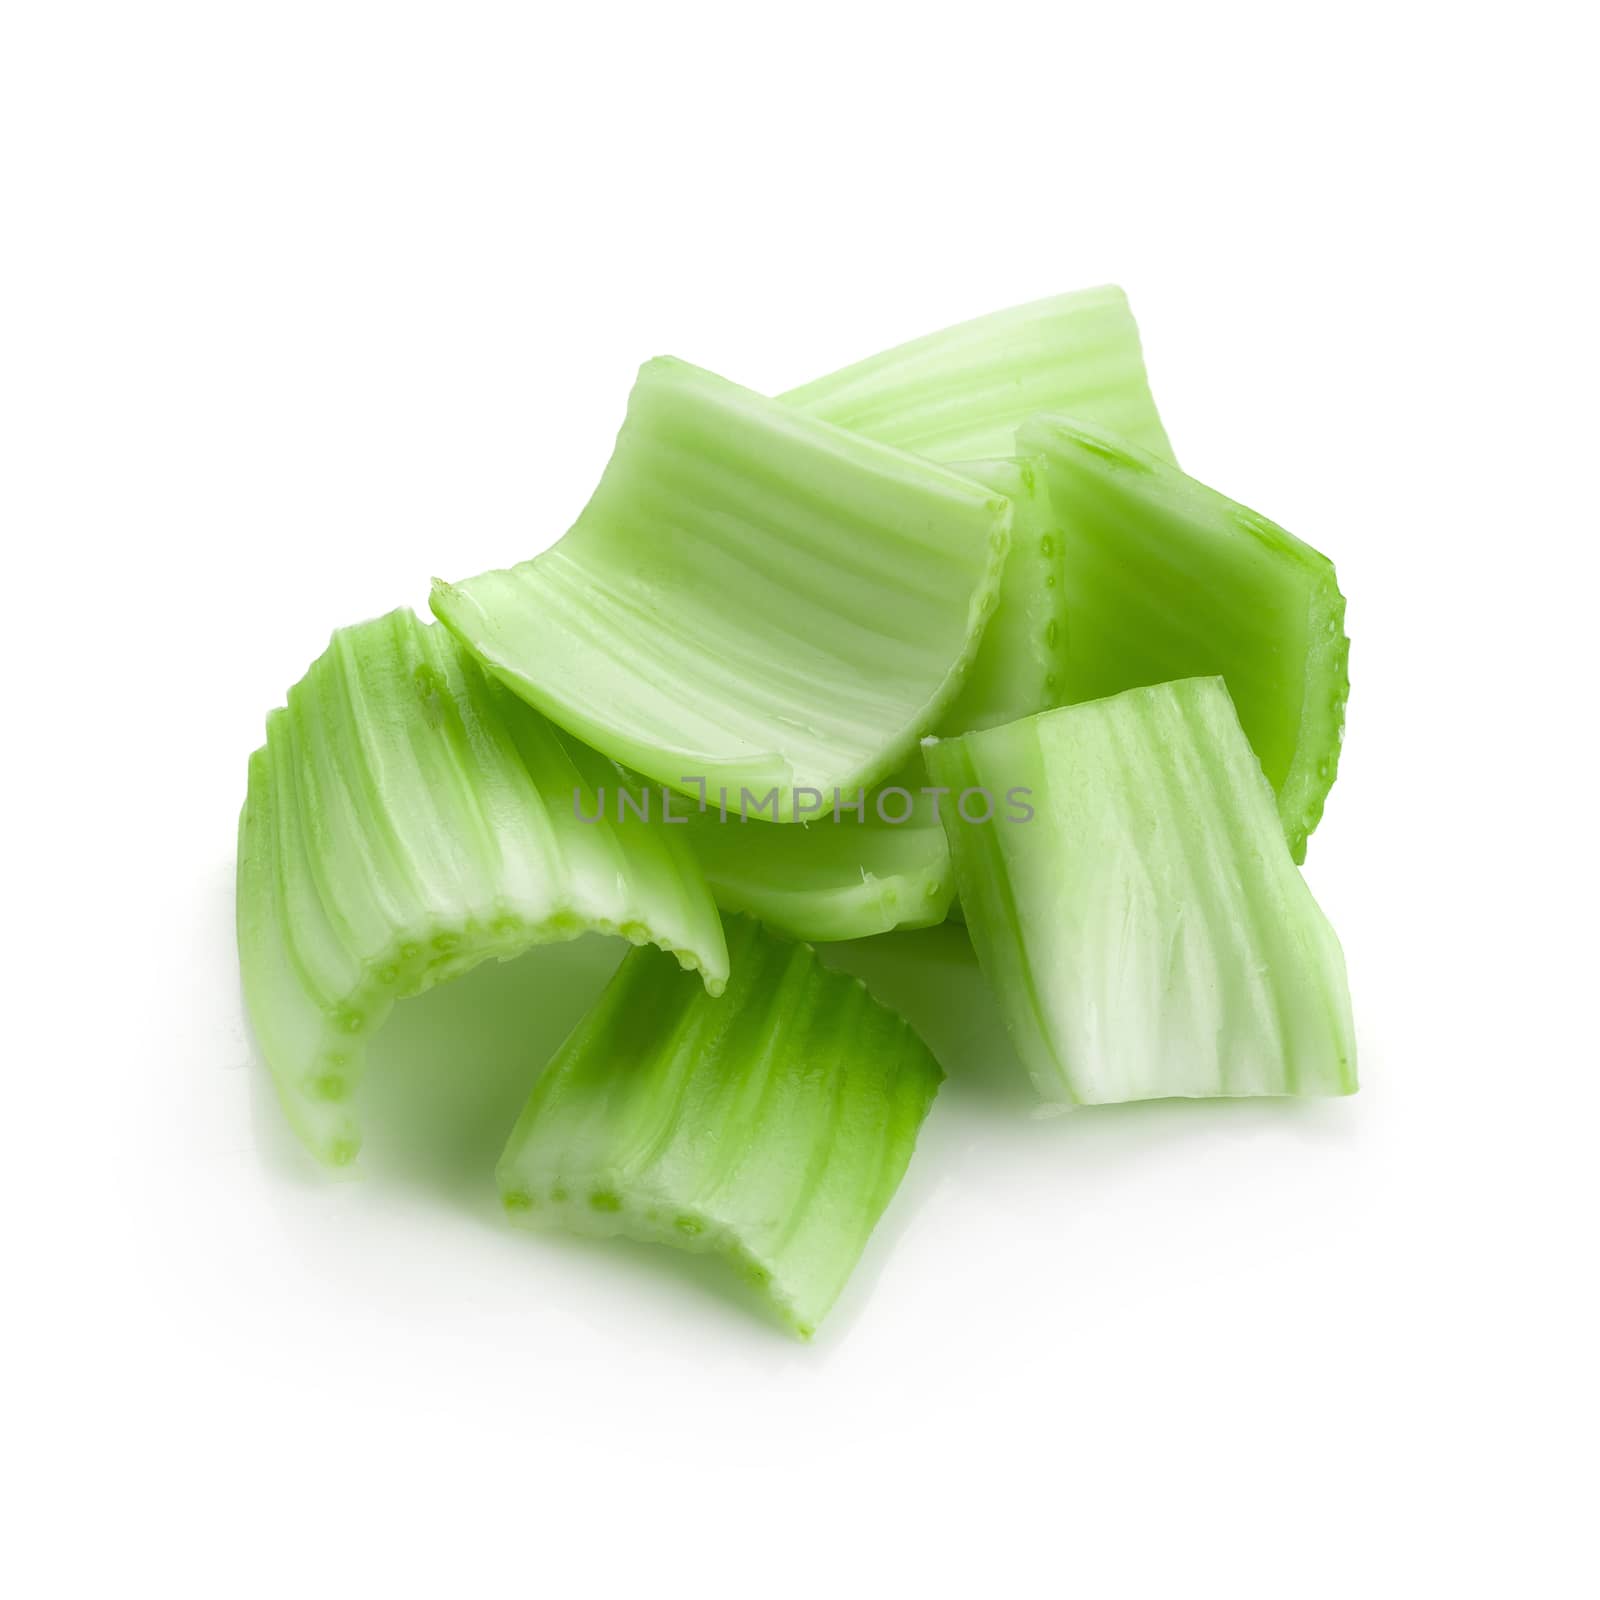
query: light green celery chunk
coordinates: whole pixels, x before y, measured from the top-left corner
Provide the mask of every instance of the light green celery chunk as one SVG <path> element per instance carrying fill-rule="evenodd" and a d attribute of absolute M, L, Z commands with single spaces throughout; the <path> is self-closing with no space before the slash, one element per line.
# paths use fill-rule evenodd
<path fill-rule="evenodd" d="M 239 836 L 237 931 L 246 1006 L 286 1112 L 301 1140 L 322 1160 L 339 1166 L 355 1159 L 361 1136 L 352 1101 L 368 1041 L 395 1002 L 493 957 L 507 959 L 538 943 L 570 939 L 593 929 L 659 945 L 719 993 L 728 975 L 726 947 L 714 901 L 690 850 L 670 829 L 614 817 L 621 770 L 562 733 L 477 668 L 446 631 L 402 611 L 335 632 L 328 648 L 267 720 L 267 743 L 252 756 Z M 608 820 L 582 822 L 597 815 L 603 786 Z"/>
<path fill-rule="evenodd" d="M 1291 860 L 1268 787 L 1221 679 L 1207 677 L 1143 688 L 923 747 L 932 774 L 953 789 L 1029 787 L 1036 815 L 1029 821 L 964 822 L 957 807 L 943 807 L 969 932 L 1034 1084 L 1047 1100 L 1073 1105 L 1167 1097 L 1343 1094 L 1356 1090 L 1355 1047 L 1343 958 L 1335 935 Z"/>
<path fill-rule="evenodd" d="M 832 941 L 865 938 L 897 927 L 914 928 L 940 923 L 949 912 L 955 891 L 948 842 L 929 800 L 912 790 L 910 802 L 898 795 L 885 795 L 886 817 L 908 816 L 904 822 L 885 822 L 877 816 L 877 795 L 861 796 L 864 821 L 847 809 L 835 815 L 831 802 L 816 819 L 800 827 L 773 828 L 754 821 L 740 822 L 734 812 L 723 822 L 715 805 L 704 812 L 691 812 L 688 835 L 719 905 L 726 910 L 750 913 L 771 927 L 803 940 Z"/>
<path fill-rule="evenodd" d="M 736 917 L 727 924 L 732 974 L 724 997 L 713 1001 L 655 951 L 632 951 L 603 996 L 544 1070 L 508 1144 L 497 1173 L 507 1215 L 518 1224 L 626 1237 L 722 1255 L 759 1288 L 789 1327 L 808 1339 L 839 1293 L 902 1177 L 943 1074 L 907 1023 L 872 999 L 859 981 L 822 968 L 813 951 Z"/>
<path fill-rule="evenodd" d="M 779 821 L 794 821 L 796 791 L 867 788 L 905 760 L 955 696 L 993 606 L 1008 543 L 1012 508 L 1003 496 L 954 472 L 822 423 L 685 363 L 660 358 L 642 367 L 610 464 L 578 522 L 553 548 L 516 568 L 434 588 L 433 610 L 494 673 L 572 734 L 657 782 L 688 792 L 776 793 Z"/>
<path fill-rule="evenodd" d="M 1016 428 L 1036 412 L 1057 411 L 1084 418 L 1170 460 L 1171 449 L 1150 392 L 1137 328 L 1122 289 L 1109 286 L 1058 296 L 990 314 L 906 343 L 786 393 L 782 400 L 808 413 L 936 461 L 952 462 L 1011 456 Z"/>
<path fill-rule="evenodd" d="M 1348 641 L 1343 628 L 1345 605 L 1331 561 L 1281 528 L 1148 454 L 1074 420 L 1041 416 L 1020 430 L 1019 447 L 1030 457 L 1038 456 L 1062 528 L 1068 620 L 1062 701 L 1077 702 L 1184 677 L 1221 674 L 1270 783 L 1294 859 L 1300 862 L 1336 775 L 1348 689 Z"/>
<path fill-rule="evenodd" d="M 1035 461 L 962 462 L 956 469 L 1011 499 L 1013 510 L 1011 546 L 1002 575 L 998 600 L 958 696 L 942 717 L 936 732 L 944 736 L 1009 722 L 1061 703 L 1068 623 L 1062 579 L 1063 545 L 1061 526 Z"/>

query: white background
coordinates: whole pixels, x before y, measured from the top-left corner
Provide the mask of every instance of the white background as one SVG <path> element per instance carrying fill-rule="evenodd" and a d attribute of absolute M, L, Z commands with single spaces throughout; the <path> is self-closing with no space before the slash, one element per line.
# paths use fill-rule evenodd
<path fill-rule="evenodd" d="M 1596 276 L 1593 88 L 1574 6 L 605 6 L 21 3 L 0 21 L 0 499 L 7 618 L 4 1447 L 10 1593 L 312 1594 L 1033 1592 L 1101 1596 L 1595 1593 L 1595 1019 Z M 817 1345 L 793 1345 L 665 1252 L 530 1239 L 499 1221 L 488 1169 L 531 1067 L 580 1005 L 604 951 L 549 954 L 559 999 L 510 1038 L 495 1024 L 523 969 L 495 969 L 413 1004 L 373 1063 L 369 1178 L 329 1183 L 295 1154 L 249 1054 L 231 945 L 233 823 L 262 719 L 339 624 L 426 596 L 426 582 L 527 556 L 565 528 L 603 464 L 637 363 L 669 351 L 770 391 L 983 310 L 1109 280 L 1130 291 L 1162 412 L 1185 467 L 1331 552 L 1348 595 L 1354 686 L 1345 761 L 1307 872 L 1346 943 L 1365 1088 L 1340 1104 L 1140 1106 L 1041 1124 L 980 1050 L 962 1050 L 906 1185 Z"/>

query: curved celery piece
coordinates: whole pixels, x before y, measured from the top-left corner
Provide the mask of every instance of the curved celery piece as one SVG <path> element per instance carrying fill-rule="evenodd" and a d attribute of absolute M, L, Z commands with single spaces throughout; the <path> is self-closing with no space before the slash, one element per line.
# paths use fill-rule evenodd
<path fill-rule="evenodd" d="M 896 928 L 920 928 L 944 921 L 955 893 L 947 839 L 927 797 L 915 796 L 910 806 L 898 795 L 887 795 L 885 816 L 895 817 L 910 809 L 905 821 L 888 823 L 877 816 L 877 796 L 861 796 L 862 816 L 828 806 L 818 818 L 801 827 L 774 828 L 731 815 L 723 822 L 716 808 L 690 814 L 688 836 L 720 907 L 749 914 L 792 937 L 821 942 L 864 938 Z"/>
<path fill-rule="evenodd" d="M 1074 420 L 1035 418 L 1018 435 L 1023 452 L 1042 458 L 1045 481 L 1065 531 L 1064 570 L 1069 616 L 1062 702 L 1090 700 L 1133 687 L 1192 676 L 1221 674 L 1271 784 L 1294 859 L 1300 862 L 1336 775 L 1348 692 L 1348 641 L 1343 628 L 1345 605 L 1331 561 L 1281 528 L 1146 453 Z"/>
<path fill-rule="evenodd" d="M 776 793 L 777 821 L 795 821 L 796 790 L 870 787 L 907 757 L 957 692 L 994 601 L 1009 540 L 1010 502 L 970 479 L 816 421 L 688 364 L 660 358 L 642 367 L 610 464 L 578 522 L 554 547 L 530 562 L 454 585 L 435 584 L 432 608 L 485 665 L 562 727 L 640 773 L 683 792 Z"/>
<path fill-rule="evenodd" d="M 1344 1094 L 1356 1089 L 1354 1039 L 1343 959 L 1337 939 L 1290 858 L 1268 787 L 1220 677 L 1145 687 L 924 747 L 930 771 L 954 789 L 1029 787 L 1035 814 L 1030 821 L 964 822 L 958 808 L 944 808 L 968 930 L 1035 1086 L 1047 1100 L 1069 1104 L 1175 1097 Z"/>
<path fill-rule="evenodd" d="M 758 1287 L 791 1330 L 808 1339 L 838 1295 L 902 1177 L 943 1073 L 907 1023 L 872 999 L 860 981 L 826 970 L 808 946 L 778 937 L 743 917 L 727 924 L 732 974 L 724 997 L 713 1001 L 655 951 L 632 951 L 597 1004 L 545 1068 L 498 1164 L 498 1180 L 507 1215 L 518 1224 L 626 1237 L 722 1255 Z"/>
<path fill-rule="evenodd" d="M 479 670 L 447 633 L 403 610 L 335 632 L 328 648 L 267 721 L 267 744 L 252 755 L 239 835 L 237 933 L 247 1008 L 289 1120 L 312 1153 L 336 1166 L 355 1159 L 361 1135 L 351 1104 L 369 1038 L 395 1003 L 492 957 L 507 959 L 538 943 L 571 939 L 590 929 L 659 944 L 718 993 L 729 973 L 720 918 L 694 858 L 672 831 L 633 819 L 584 822 L 621 781 L 620 769 L 563 734 Z"/>
<path fill-rule="evenodd" d="M 1068 621 L 1062 577 L 1062 529 L 1036 462 L 1003 460 L 961 463 L 954 469 L 1006 496 L 1013 504 L 1011 546 L 1002 575 L 997 603 L 958 695 L 942 717 L 936 732 L 943 737 L 1008 722 L 1059 704 L 1062 698 Z"/>
<path fill-rule="evenodd" d="M 1016 428 L 1036 412 L 1057 411 L 1087 419 L 1169 460 L 1173 454 L 1149 389 L 1137 327 L 1121 288 L 1106 286 L 1054 297 L 993 313 L 906 343 L 783 394 L 783 401 L 812 415 L 933 460 L 949 462 L 1011 456 Z"/>

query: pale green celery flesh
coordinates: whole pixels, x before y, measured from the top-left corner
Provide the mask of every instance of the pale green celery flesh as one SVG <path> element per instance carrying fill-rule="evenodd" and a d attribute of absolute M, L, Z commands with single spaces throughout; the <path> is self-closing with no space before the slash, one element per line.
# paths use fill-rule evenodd
<path fill-rule="evenodd" d="M 931 772 L 954 789 L 1029 786 L 1036 814 L 1030 822 L 971 824 L 945 809 L 967 928 L 1033 1081 L 1046 1100 L 1073 1105 L 1168 1097 L 1343 1094 L 1356 1089 L 1354 1038 L 1343 959 L 1337 939 L 1291 859 L 1268 787 L 1220 678 L 1206 678 L 1143 688 L 923 747 Z"/>
<path fill-rule="evenodd" d="M 760 1289 L 790 1328 L 808 1339 L 840 1292 L 902 1176 L 943 1074 L 905 1021 L 875 1002 L 858 981 L 822 968 L 812 950 L 736 917 L 727 925 L 732 974 L 725 995 L 714 1001 L 652 950 L 630 952 L 608 990 L 543 1071 L 497 1168 L 502 1199 L 513 1222 L 618 1236 L 721 1254 Z"/>
<path fill-rule="evenodd" d="M 942 737 L 1009 722 L 1059 704 L 1063 693 L 1068 620 L 1063 581 L 1063 542 L 1060 519 L 1056 516 L 1037 461 L 962 462 L 954 469 L 1008 497 L 1013 506 L 1011 545 L 1002 574 L 997 603 L 958 695 L 935 730 Z"/>
<path fill-rule="evenodd" d="M 916 806 L 904 822 L 880 821 L 875 794 L 861 796 L 864 821 L 842 806 L 836 817 L 830 800 L 818 817 L 801 827 L 774 828 L 755 821 L 741 822 L 734 812 L 723 822 L 716 807 L 690 813 L 688 835 L 720 907 L 749 914 L 796 939 L 831 941 L 865 938 L 897 927 L 914 928 L 937 924 L 947 917 L 955 892 L 947 838 L 928 800 L 912 791 Z M 886 817 L 899 817 L 908 805 L 902 796 L 885 796 Z"/>
<path fill-rule="evenodd" d="M 783 394 L 784 403 L 862 434 L 937 461 L 952 462 L 1012 456 L 1016 428 L 1037 412 L 1060 412 L 1085 419 L 1169 460 L 1173 454 L 1150 392 L 1137 328 L 1122 289 L 1109 286 L 1054 297 L 986 315 L 894 348 Z"/>
<path fill-rule="evenodd" d="M 239 837 L 237 929 L 245 998 L 254 1028 L 290 1122 L 312 1153 L 337 1166 L 353 1161 L 361 1140 L 352 1100 L 370 1037 L 394 1003 L 489 959 L 594 930 L 659 944 L 718 993 L 728 975 L 726 947 L 714 902 L 693 855 L 673 830 L 615 818 L 620 769 L 565 735 L 480 670 L 445 631 L 404 610 L 340 631 L 267 722 L 267 743 L 252 756 Z M 603 787 L 607 820 L 582 822 L 597 816 Z"/>
<path fill-rule="evenodd" d="M 1276 796 L 1283 829 L 1298 862 L 1336 776 L 1348 689 L 1348 642 L 1343 625 L 1345 602 L 1329 559 L 1266 519 L 1204 486 L 1168 464 L 1078 421 L 1041 416 L 1022 429 L 1017 440 L 1024 455 L 1042 458 L 1042 473 L 1064 531 L 1064 576 L 1068 613 L 1062 701 L 1073 703 L 1189 676 L 1222 675 Z"/>
<path fill-rule="evenodd" d="M 660 358 L 641 369 L 611 462 L 578 522 L 551 550 L 521 566 L 434 589 L 432 608 L 480 660 L 517 692 L 579 738 L 653 780 L 683 791 L 777 792 L 779 821 L 793 822 L 795 791 L 868 788 L 905 760 L 955 696 L 993 607 L 1009 539 L 1011 504 L 983 484 L 811 418 L 684 363 Z"/>

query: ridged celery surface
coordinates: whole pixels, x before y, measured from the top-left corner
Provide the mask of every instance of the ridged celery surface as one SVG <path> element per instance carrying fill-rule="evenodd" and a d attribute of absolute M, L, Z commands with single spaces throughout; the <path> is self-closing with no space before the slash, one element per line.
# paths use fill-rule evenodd
<path fill-rule="evenodd" d="M 597 930 L 658 944 L 718 993 L 729 975 L 726 947 L 712 895 L 686 843 L 657 823 L 578 820 L 575 791 L 585 816 L 596 816 L 599 787 L 612 794 L 623 777 L 615 765 L 567 737 L 480 670 L 445 631 L 401 611 L 336 632 L 327 650 L 268 718 L 266 745 L 252 756 L 239 840 L 237 926 L 245 997 L 254 1027 L 290 1121 L 316 1156 L 337 1166 L 354 1160 L 361 1138 L 352 1100 L 368 1040 L 395 1002 L 493 957 L 508 959 L 532 946 Z"/>
<path fill-rule="evenodd" d="M 1050 298 L 986 315 L 893 348 L 784 394 L 783 401 L 812 415 L 937 461 L 951 462 L 1011 456 L 1017 427 L 1037 412 L 1061 412 L 1090 421 L 1169 460 L 1172 452 L 1150 391 L 1137 328 L 1122 289 L 1107 286 Z"/>
<path fill-rule="evenodd" d="M 955 734 L 1015 720 L 1058 704 L 1063 696 L 1068 618 L 1063 581 L 1063 534 L 1037 462 L 1008 460 L 962 463 L 955 469 L 1005 495 L 1013 505 L 1011 546 L 1003 571 L 997 603 L 958 696 L 941 718 L 937 733 Z"/>
<path fill-rule="evenodd" d="M 794 790 L 869 787 L 905 760 L 956 694 L 993 605 L 1010 536 L 1011 504 L 983 484 L 811 418 L 687 364 L 660 358 L 641 369 L 611 461 L 580 519 L 557 544 L 531 562 L 434 590 L 433 610 L 479 658 L 517 692 L 576 736 L 659 783 L 683 790 L 777 791 L 780 821 L 792 822 Z"/>
<path fill-rule="evenodd" d="M 955 894 L 947 837 L 926 798 L 915 795 L 914 808 L 905 822 L 886 823 L 876 816 L 877 796 L 863 797 L 864 821 L 848 810 L 835 819 L 830 806 L 819 819 L 800 827 L 773 828 L 758 822 L 722 821 L 716 809 L 691 814 L 689 837 L 720 907 L 749 914 L 796 938 L 822 942 L 864 938 L 894 929 L 926 927 L 945 920 Z M 889 815 L 898 816 L 906 802 L 891 794 Z"/>
<path fill-rule="evenodd" d="M 713 1000 L 655 951 L 632 951 L 600 1000 L 543 1071 L 497 1170 L 506 1212 L 516 1223 L 638 1239 L 722 1255 L 763 1292 L 788 1326 L 807 1339 L 837 1297 L 902 1177 L 943 1074 L 906 1022 L 874 1001 L 859 981 L 822 968 L 813 951 L 736 917 L 728 925 L 731 978 L 725 995 Z"/>
<path fill-rule="evenodd" d="M 1343 957 L 1336 937 L 1290 858 L 1268 785 L 1220 677 L 1145 687 L 924 747 L 930 771 L 955 790 L 1025 783 L 1033 789 L 1034 819 L 1020 823 L 963 821 L 957 808 L 944 808 L 968 929 L 1027 1068 L 1044 1098 L 1061 1103 L 1102 1103 L 1165 1097 L 1344 1094 L 1356 1089 L 1354 1040 Z"/>
<path fill-rule="evenodd" d="M 1345 605 L 1331 561 L 1272 522 L 1186 476 L 1168 463 L 1075 420 L 1037 417 L 1018 433 L 1021 452 L 1042 458 L 1045 479 L 1064 530 L 1064 573 L 1069 619 L 1061 701 L 1077 702 L 1183 677 L 1221 674 L 1276 796 L 1283 827 L 1295 860 L 1300 862 L 1336 774 L 1348 691 L 1348 641 L 1343 628 Z"/>

